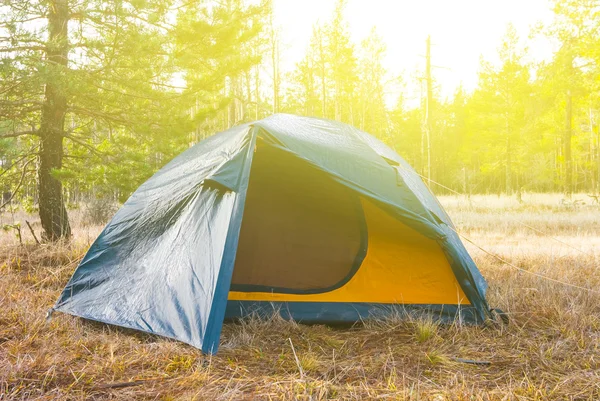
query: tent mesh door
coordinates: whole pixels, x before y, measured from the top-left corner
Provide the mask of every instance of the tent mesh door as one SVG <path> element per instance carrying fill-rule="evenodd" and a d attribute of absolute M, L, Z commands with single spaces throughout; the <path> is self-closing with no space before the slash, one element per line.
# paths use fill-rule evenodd
<path fill-rule="evenodd" d="M 253 161 L 231 290 L 294 293 L 311 293 L 329 291 L 343 284 L 352 276 L 362 261 L 366 248 L 366 228 L 359 198 L 353 191 L 338 183 L 324 172 L 315 168 L 305 161 L 275 147 L 259 142 Z"/>

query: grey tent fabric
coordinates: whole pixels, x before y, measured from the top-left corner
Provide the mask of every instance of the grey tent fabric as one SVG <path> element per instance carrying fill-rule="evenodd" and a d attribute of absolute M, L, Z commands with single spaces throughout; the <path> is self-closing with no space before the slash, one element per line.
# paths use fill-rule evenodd
<path fill-rule="evenodd" d="M 89 319 L 169 337 L 188 343 L 208 353 L 217 352 L 235 262 L 257 138 L 313 167 L 344 187 L 376 202 L 407 225 L 438 242 L 446 254 L 461 287 L 475 309 L 474 320 L 481 321 L 488 317 L 489 309 L 485 300 L 486 283 L 455 232 L 448 216 L 414 170 L 395 152 L 373 137 L 348 125 L 328 120 L 277 114 L 263 120 L 235 127 L 204 140 L 175 158 L 141 186 L 115 215 L 92 245 L 55 304 L 55 310 Z M 332 309 L 326 315 L 334 315 L 336 310 Z"/>
<path fill-rule="evenodd" d="M 55 305 L 57 310 L 86 318 L 174 338 L 211 352 L 213 345 L 203 343 L 209 326 L 213 302 L 216 296 L 228 234 L 236 223 L 232 220 L 242 195 L 240 170 L 249 169 L 252 142 L 251 127 L 244 125 L 222 133 L 198 144 L 176 158 L 140 187 L 118 212 L 93 244 Z"/>

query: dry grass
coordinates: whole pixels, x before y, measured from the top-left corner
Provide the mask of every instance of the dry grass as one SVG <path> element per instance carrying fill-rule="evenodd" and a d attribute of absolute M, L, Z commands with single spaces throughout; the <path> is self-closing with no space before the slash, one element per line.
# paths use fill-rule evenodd
<path fill-rule="evenodd" d="M 490 285 L 489 298 L 491 305 L 507 310 L 512 320 L 508 327 L 480 327 L 440 326 L 427 320 L 402 321 L 393 318 L 344 329 L 302 325 L 273 318 L 269 320 L 249 319 L 240 324 L 225 324 L 219 354 L 208 358 L 194 348 L 172 341 L 58 314 L 48 323 L 44 313 L 51 306 L 99 228 L 76 228 L 81 240 L 67 245 L 35 246 L 28 232 L 23 237 L 30 244 L 16 247 L 13 236 L 5 233 L 0 239 L 0 400 L 137 399 L 185 400 L 258 399 L 307 399 L 506 400 L 600 400 L 600 295 L 555 284 L 525 273 L 520 273 L 476 249 L 470 249 Z M 587 204 L 578 208 L 563 207 L 558 196 L 532 196 L 522 204 L 493 197 L 478 197 L 470 203 L 461 198 L 442 198 L 460 231 L 487 249 L 528 270 L 600 291 L 598 247 L 600 243 L 600 207 Z M 464 359 L 491 362 L 477 365 L 459 362 Z M 524 223 L 547 234 L 525 228 Z"/>

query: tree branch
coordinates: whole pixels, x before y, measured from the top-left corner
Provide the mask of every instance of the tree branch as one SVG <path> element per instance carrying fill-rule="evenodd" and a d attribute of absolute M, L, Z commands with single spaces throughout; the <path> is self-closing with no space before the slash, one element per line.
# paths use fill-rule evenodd
<path fill-rule="evenodd" d="M 47 47 L 45 46 L 12 46 L 14 47 L 0 48 L 0 53 L 5 53 L 21 51 L 29 50 L 36 51 L 47 51 Z"/>
<path fill-rule="evenodd" d="M 83 114 L 89 116 L 100 118 L 108 121 L 112 121 L 120 124 L 127 125 L 127 122 L 125 118 L 108 114 L 103 112 L 91 110 L 83 107 L 77 106 L 71 105 L 73 106 L 68 107 L 69 111 L 70 111 L 76 114 Z"/>
<path fill-rule="evenodd" d="M 40 15 L 29 18 L 27 18 L 16 20 L 9 20 L 0 22 L 0 27 L 5 27 L 9 25 L 10 24 L 21 24 L 41 19 L 45 19 L 48 17 L 45 15 Z"/>
<path fill-rule="evenodd" d="M 24 131 L 8 133 L 0 134 L 0 139 L 8 138 L 21 137 L 19 136 L 32 135 L 39 136 L 39 131 L 35 130 L 30 130 L 32 131 Z"/>
<path fill-rule="evenodd" d="M 10 101 L 8 101 L 0 100 L 0 105 L 7 106 L 16 106 L 28 104 L 42 105 L 43 104 L 41 101 L 33 100 Z"/>
<path fill-rule="evenodd" d="M 74 142 L 84 147 L 89 150 L 95 155 L 102 158 L 102 157 L 107 156 L 107 154 L 100 151 L 96 148 L 80 139 L 77 138 L 72 135 L 68 134 L 64 134 L 64 137 L 69 139 Z"/>
<path fill-rule="evenodd" d="M 9 119 L 14 119 L 18 117 L 32 112 L 41 110 L 41 106 L 32 106 L 30 107 L 13 109 L 13 110 L 0 111 L 0 116 Z"/>
<path fill-rule="evenodd" d="M 24 164 L 22 172 L 21 177 L 17 185 L 17 186 L 10 196 L 7 201 L 6 201 L 0 205 L 0 210 L 4 208 L 6 205 L 10 203 L 22 185 L 25 176 L 27 172 L 27 168 L 26 168 L 29 164 L 30 163 L 36 159 L 30 159 Z"/>
<path fill-rule="evenodd" d="M 0 172 L 0 176 L 2 176 L 10 171 L 12 168 L 23 160 L 33 155 L 37 155 L 38 153 L 32 151 L 38 146 L 35 146 L 31 148 L 27 151 L 29 152 L 19 158 L 15 161 L 9 166 L 5 168 L 3 172 Z"/>

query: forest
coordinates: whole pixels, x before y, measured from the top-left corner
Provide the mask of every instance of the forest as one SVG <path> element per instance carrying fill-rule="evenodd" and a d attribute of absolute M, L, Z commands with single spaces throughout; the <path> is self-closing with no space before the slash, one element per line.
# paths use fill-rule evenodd
<path fill-rule="evenodd" d="M 71 235 L 67 211 L 89 200 L 105 198 L 123 203 L 138 186 L 173 157 L 200 140 L 240 123 L 261 119 L 276 112 L 334 119 L 351 124 L 381 139 L 413 165 L 436 193 L 505 194 L 519 198 L 526 192 L 562 192 L 567 200 L 574 193 L 599 194 L 600 182 L 600 2 L 593 0 L 563 0 L 551 2 L 553 22 L 532 27 L 529 37 L 521 38 L 510 24 L 501 42 L 489 44 L 498 49 L 500 64 L 481 59 L 477 88 L 470 92 L 459 87 L 451 98 L 442 97 L 424 58 L 422 71 L 387 71 L 382 63 L 387 47 L 375 28 L 359 44 L 352 41 L 345 15 L 345 0 L 339 0 L 328 20 L 315 24 L 305 55 L 291 72 L 282 73 L 280 65 L 285 51 L 270 1 L 228 0 L 222 1 L 134 0 L 100 1 L 96 0 L 4 1 L 0 8 L 0 189 L 3 193 L 0 209 L 21 205 L 31 211 L 39 211 L 45 239 L 54 240 Z M 527 62 L 529 38 L 541 35 L 550 39 L 555 47 L 552 59 L 534 64 Z M 406 102 L 402 89 L 393 103 L 386 100 L 391 87 L 422 87 L 421 104 Z M 425 38 L 398 38 L 402 40 L 421 40 L 425 45 Z"/>
<path fill-rule="evenodd" d="M 600 0 L 419 0 L 1 0 L 0 11 L 0 400 L 385 400 L 478 401 L 600 400 Z"/>

